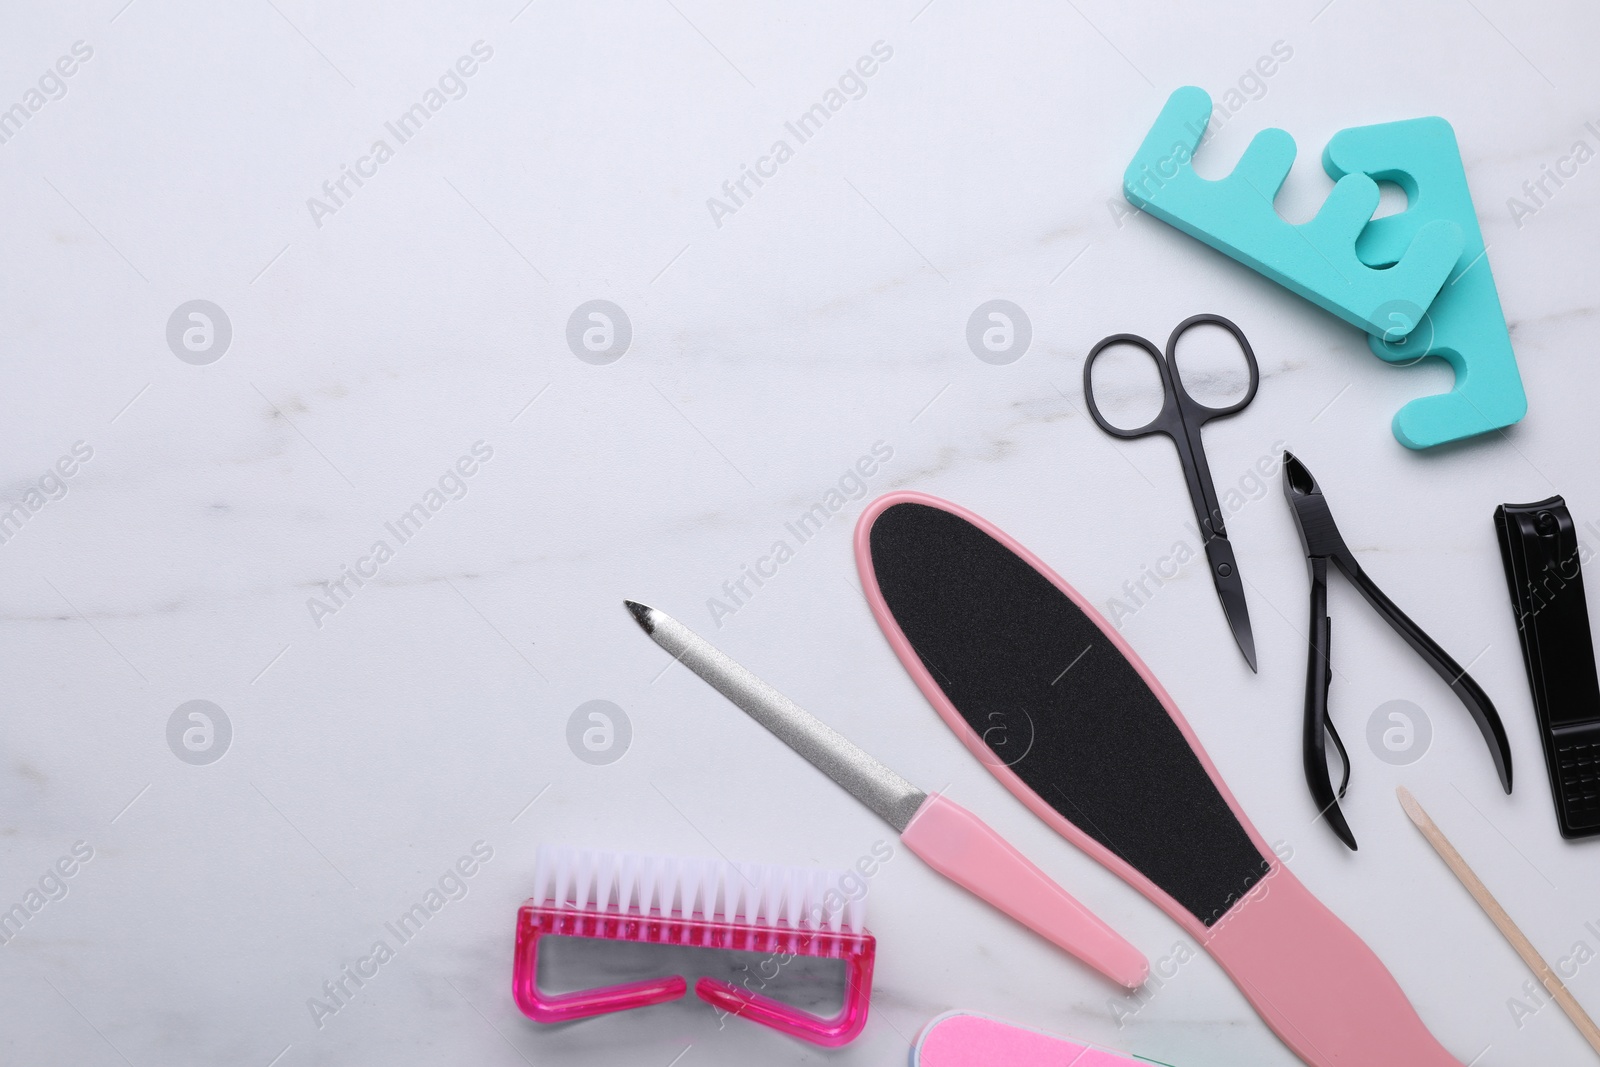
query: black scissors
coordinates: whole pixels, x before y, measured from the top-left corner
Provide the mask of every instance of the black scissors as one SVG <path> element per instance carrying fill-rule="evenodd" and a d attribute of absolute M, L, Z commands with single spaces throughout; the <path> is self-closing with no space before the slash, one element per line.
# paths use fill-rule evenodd
<path fill-rule="evenodd" d="M 1217 314 L 1199 314 L 1182 321 L 1169 336 L 1164 355 L 1152 342 L 1136 335 L 1121 332 L 1102 339 L 1090 350 L 1083 369 L 1084 394 L 1091 415 L 1101 429 L 1112 436 L 1128 439 L 1161 433 L 1172 439 L 1180 458 L 1214 584 L 1235 640 L 1252 671 L 1257 670 L 1255 646 L 1243 587 L 1201 441 L 1200 429 L 1208 421 L 1237 414 L 1253 401 L 1259 385 L 1259 367 L 1250 345 L 1237 324 Z M 1093 365 L 1102 352 L 1117 345 L 1131 345 L 1148 353 L 1156 363 L 1164 395 L 1163 405 L 1153 419 L 1143 426 L 1129 429 L 1113 425 L 1101 413 L 1095 400 L 1092 378 Z M 1250 382 L 1243 397 L 1230 405 L 1215 407 L 1196 402 L 1184 387 L 1176 362 L 1177 343 L 1190 328 L 1205 325 L 1218 326 L 1232 334 L 1245 358 Z"/>

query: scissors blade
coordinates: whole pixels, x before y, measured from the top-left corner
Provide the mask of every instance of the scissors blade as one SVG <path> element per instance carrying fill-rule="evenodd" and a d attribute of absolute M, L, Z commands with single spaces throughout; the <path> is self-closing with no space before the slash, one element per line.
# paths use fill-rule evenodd
<path fill-rule="evenodd" d="M 1242 580 L 1230 542 L 1224 536 L 1216 536 L 1206 543 L 1206 555 L 1218 596 L 1231 630 L 1240 650 L 1253 673 L 1257 671 L 1257 660 L 1251 625 Z"/>

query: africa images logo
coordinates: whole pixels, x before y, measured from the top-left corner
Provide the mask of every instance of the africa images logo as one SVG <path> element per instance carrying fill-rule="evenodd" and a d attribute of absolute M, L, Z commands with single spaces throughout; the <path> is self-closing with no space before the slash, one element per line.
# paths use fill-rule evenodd
<path fill-rule="evenodd" d="M 397 148 L 413 139 L 429 121 L 451 101 L 463 98 L 468 92 L 468 82 L 494 55 L 494 49 L 481 39 L 470 45 L 469 54 L 463 54 L 415 101 L 395 118 L 383 124 L 387 137 L 375 138 L 366 152 L 350 164 L 341 164 L 338 176 L 322 182 L 321 195 L 309 197 L 306 202 L 311 219 L 318 229 L 322 228 L 324 218 L 335 214 L 349 202 L 357 191 L 378 175 L 380 167 L 395 157 Z"/>
<path fill-rule="evenodd" d="M 861 56 L 841 73 L 834 84 L 823 92 L 820 99 L 783 126 L 789 137 L 776 139 L 767 152 L 756 159 L 754 165 L 741 164 L 738 176 L 723 182 L 720 196 L 708 197 L 706 204 L 714 225 L 720 230 L 725 218 L 734 214 L 752 199 L 756 191 L 778 175 L 780 167 L 794 158 L 797 148 L 814 138 L 834 115 L 843 111 L 849 102 L 861 100 L 868 93 L 868 82 L 894 55 L 894 48 L 881 38 L 871 46 L 870 53 Z"/>

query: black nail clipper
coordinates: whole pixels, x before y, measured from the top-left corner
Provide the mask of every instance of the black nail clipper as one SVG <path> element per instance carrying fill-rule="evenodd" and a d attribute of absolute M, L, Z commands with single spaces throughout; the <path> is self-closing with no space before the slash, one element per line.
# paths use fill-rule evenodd
<path fill-rule="evenodd" d="M 1560 833 L 1569 839 L 1600 835 L 1600 690 L 1581 567 L 1583 552 L 1572 517 L 1560 495 L 1531 504 L 1504 504 L 1495 511 L 1495 521 L 1554 797 Z"/>
<path fill-rule="evenodd" d="M 1351 581 L 1366 600 L 1449 685 L 1474 718 L 1487 744 L 1506 794 L 1512 791 L 1512 768 L 1509 744 L 1500 718 L 1490 699 L 1472 677 L 1448 654 L 1390 600 L 1362 568 L 1340 535 L 1322 491 L 1305 465 L 1287 451 L 1284 455 L 1284 486 L 1307 556 L 1311 575 L 1309 656 L 1308 660 L 1303 745 L 1304 769 L 1312 796 L 1336 834 L 1353 851 L 1358 845 L 1337 803 L 1349 784 L 1350 764 L 1347 751 L 1328 716 L 1328 694 L 1332 676 L 1330 648 L 1331 620 L 1327 613 L 1327 568 L 1330 561 Z M 1336 794 L 1332 786 L 1326 759 L 1325 735 L 1332 738 L 1343 763 L 1343 777 Z"/>

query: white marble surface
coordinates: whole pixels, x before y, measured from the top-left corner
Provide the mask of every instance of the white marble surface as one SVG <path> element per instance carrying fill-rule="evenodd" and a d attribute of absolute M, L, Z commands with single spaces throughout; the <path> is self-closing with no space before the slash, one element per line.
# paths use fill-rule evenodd
<path fill-rule="evenodd" d="M 857 1044 L 828 1054 L 685 1003 L 546 1032 L 521 1018 L 508 995 L 512 924 L 539 841 L 843 866 L 885 834 L 884 826 L 648 644 L 619 605 L 626 595 L 669 609 L 920 784 L 948 788 L 1156 959 L 1186 939 L 1171 921 L 1030 817 L 944 730 L 889 652 L 858 593 L 849 546 L 856 499 L 718 629 L 705 604 L 876 441 L 894 449 L 869 491 L 913 486 L 971 506 L 1020 538 L 1100 603 L 1183 540 L 1189 511 L 1170 446 L 1110 441 L 1083 418 L 1077 376 L 1090 343 L 1120 329 L 1156 336 L 1199 309 L 1233 316 L 1254 340 L 1264 377 L 1255 406 L 1205 436 L 1222 487 L 1285 441 L 1315 470 L 1366 567 L 1499 701 L 1519 763 L 1516 794 L 1501 795 L 1479 737 L 1447 689 L 1338 581 L 1335 712 L 1356 755 L 1348 810 L 1364 849 L 1352 856 L 1318 825 L 1299 770 L 1305 564 L 1276 483 L 1228 524 L 1247 579 L 1262 672 L 1247 673 L 1202 573 L 1189 567 L 1124 624 L 1266 836 L 1292 846 L 1296 872 L 1380 954 L 1448 1049 L 1483 1066 L 1585 1062 L 1586 1048 L 1554 1005 L 1519 1024 L 1508 1006 L 1529 975 L 1403 818 L 1392 787 L 1412 787 L 1552 962 L 1600 939 L 1600 850 L 1558 839 L 1489 517 L 1495 504 L 1563 493 L 1580 522 L 1597 521 L 1593 258 L 1600 163 L 1589 163 L 1519 228 L 1505 203 L 1600 121 L 1595 15 L 1579 2 L 1532 8 L 1499 0 L 1408 7 L 1365 0 L 1224 6 L 1007 3 L 737 5 L 681 0 L 320 6 L 299 0 L 109 0 L 8 9 L 0 18 L 0 106 L 17 102 L 80 40 L 92 55 L 0 150 L 0 309 L 8 353 L 0 402 L 0 497 L 19 501 L 80 440 L 93 455 L 0 549 L 7 675 L 0 733 L 0 906 L 19 902 L 78 841 L 94 854 L 0 951 L 0 1060 L 11 1064 L 898 1063 L 921 1025 L 951 1006 L 976 1009 L 1189 1067 L 1295 1062 L 1208 958 L 1188 962 L 1142 1006 L 901 854 L 872 883 L 869 915 L 881 948 L 873 1020 Z M 1201 171 L 1223 171 L 1258 127 L 1284 125 L 1303 146 L 1281 209 L 1304 219 L 1325 194 L 1319 147 L 1339 127 L 1437 112 L 1456 124 L 1531 399 L 1530 417 L 1508 434 L 1432 455 L 1407 453 L 1387 430 L 1401 402 L 1447 384 L 1442 370 L 1383 366 L 1353 330 L 1151 219 L 1115 219 L 1120 172 L 1169 89 L 1190 82 L 1222 94 L 1280 40 L 1294 52 L 1209 146 Z M 307 1002 L 479 840 L 494 857 L 346 1006 L 318 1026 Z M 705 204 L 880 40 L 894 52 L 852 100 L 719 227 Z M 320 628 L 307 604 L 479 440 L 494 456 Z M 1359 739 L 1369 714 L 1392 698 L 1419 704 L 1435 726 L 1431 751 L 1409 768 L 1382 764 Z M 1025 307 L 1034 341 L 1020 362 L 992 367 L 967 351 L 966 317 L 990 298 Z M 581 363 L 564 341 L 568 315 L 592 298 L 625 308 L 632 346 L 612 365 Z M 591 767 L 568 750 L 567 718 L 592 698 L 624 707 L 633 738 L 619 762 Z M 163 333 L 174 308 L 200 297 L 225 309 L 232 345 L 209 366 L 176 359 Z M 194 767 L 168 749 L 168 718 L 195 698 L 221 706 L 233 729 L 224 758 Z M 493 54 L 407 144 L 384 130 L 480 40 Z M 382 137 L 394 156 L 319 221 L 306 205 Z M 1587 965 L 1570 987 L 1600 1011 L 1600 964 Z"/>

